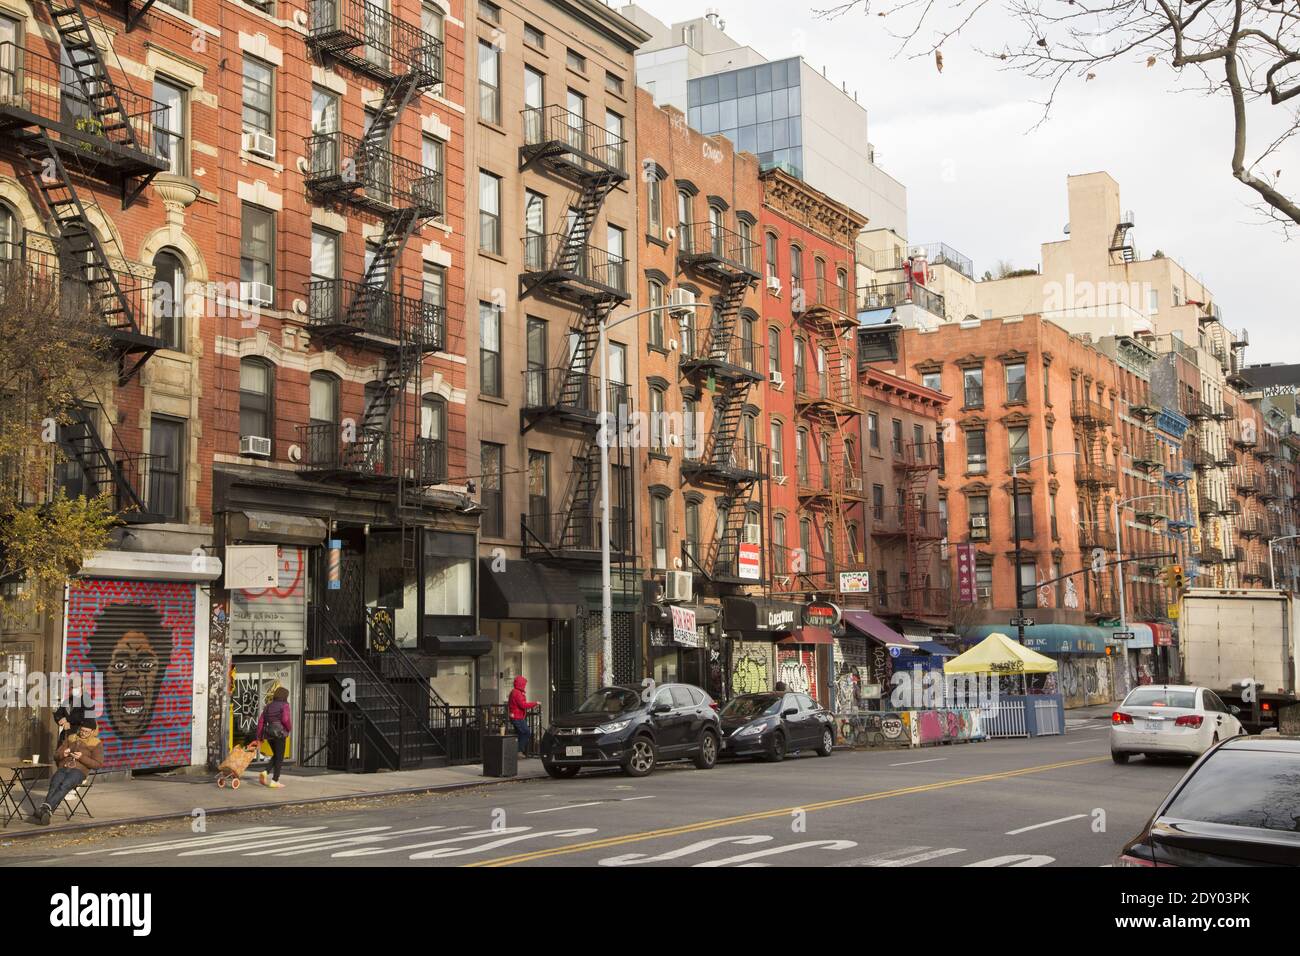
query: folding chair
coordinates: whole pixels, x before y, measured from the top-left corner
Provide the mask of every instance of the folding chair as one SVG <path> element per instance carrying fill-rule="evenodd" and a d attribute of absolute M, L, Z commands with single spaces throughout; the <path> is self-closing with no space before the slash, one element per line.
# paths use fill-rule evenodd
<path fill-rule="evenodd" d="M 90 811 L 87 801 L 88 795 L 97 776 L 97 772 L 91 772 L 86 777 L 84 781 L 78 785 L 65 796 L 63 804 L 67 809 L 66 819 L 70 821 L 78 810 L 82 810 L 88 818 L 93 819 L 93 815 Z"/>

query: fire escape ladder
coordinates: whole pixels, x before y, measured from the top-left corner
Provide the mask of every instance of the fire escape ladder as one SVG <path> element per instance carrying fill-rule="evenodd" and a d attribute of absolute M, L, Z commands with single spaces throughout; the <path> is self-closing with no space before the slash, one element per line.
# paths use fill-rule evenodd
<path fill-rule="evenodd" d="M 582 274 L 587 266 L 587 251 L 597 217 L 607 196 L 617 184 L 618 180 L 612 176 L 592 176 L 584 186 L 572 208 L 572 214 L 563 240 L 558 247 L 553 268 L 555 272 Z"/>
<path fill-rule="evenodd" d="M 1119 256 L 1123 262 L 1130 263 L 1136 260 L 1136 252 L 1127 234 L 1134 224 L 1128 221 L 1121 221 L 1115 228 L 1109 249 L 1111 253 Z"/>
<path fill-rule="evenodd" d="M 719 506 L 725 509 L 727 519 L 711 544 L 709 559 L 705 563 L 713 577 L 727 576 L 725 572 L 736 569 L 747 522 L 748 504 L 752 496 L 753 485 L 744 485 L 734 489 L 721 499 Z"/>
<path fill-rule="evenodd" d="M 362 421 L 358 424 L 354 438 L 347 444 L 342 456 L 344 467 L 357 470 L 366 464 L 382 464 L 377 457 L 388 450 L 387 438 L 392 414 L 419 363 L 420 351 L 417 346 L 404 342 L 391 352 L 378 388 L 373 391 L 363 413 Z"/>
<path fill-rule="evenodd" d="M 130 456 L 121 449 L 116 457 L 104 443 L 92 419 L 92 409 L 74 403 L 64 410 L 70 421 L 57 429 L 57 440 L 60 450 L 70 462 L 75 462 L 85 481 L 84 490 L 86 498 L 93 498 L 107 493 L 112 495 L 118 509 L 124 512 L 127 520 L 137 521 L 149 518 L 140 490 L 125 466 Z"/>
<path fill-rule="evenodd" d="M 372 147 L 386 148 L 394 124 L 410 103 L 419 87 L 418 74 L 409 70 L 385 85 L 383 100 L 373 114 L 360 143 L 360 150 L 365 151 Z"/>
<path fill-rule="evenodd" d="M 56 240 L 61 273 L 85 289 L 90 309 L 103 318 L 119 354 L 119 381 L 125 385 L 158 346 L 143 333 L 137 321 L 131 301 L 122 288 L 58 152 L 46 130 L 38 128 L 17 133 L 17 151 L 23 156 L 48 214 L 51 237 Z M 121 340 L 128 337 L 135 340 L 124 345 Z M 140 356 L 131 365 L 129 355 Z"/>
<path fill-rule="evenodd" d="M 713 313 L 709 332 L 708 353 L 710 358 L 724 360 L 728 358 L 732 350 L 737 318 L 746 293 L 751 283 L 747 277 L 738 277 L 725 283 L 719 295 L 713 298 Z"/>

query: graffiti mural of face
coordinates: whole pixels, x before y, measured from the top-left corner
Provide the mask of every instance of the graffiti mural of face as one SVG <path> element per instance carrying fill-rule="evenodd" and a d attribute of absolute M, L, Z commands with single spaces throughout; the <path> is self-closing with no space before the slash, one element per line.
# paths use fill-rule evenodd
<path fill-rule="evenodd" d="M 127 630 L 113 649 L 105 677 L 105 689 L 109 714 L 113 727 L 122 738 L 133 738 L 142 735 L 150 724 L 161 678 L 162 662 L 159 655 L 146 635 L 139 630 Z"/>

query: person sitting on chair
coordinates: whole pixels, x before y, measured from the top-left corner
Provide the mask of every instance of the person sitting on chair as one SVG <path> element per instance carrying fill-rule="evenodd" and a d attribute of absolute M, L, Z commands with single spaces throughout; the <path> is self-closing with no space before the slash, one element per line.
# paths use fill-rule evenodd
<path fill-rule="evenodd" d="M 49 825 L 53 809 L 58 807 L 70 792 L 85 781 L 89 772 L 99 769 L 103 764 L 103 747 L 98 735 L 96 721 L 92 718 L 84 718 L 79 727 L 56 749 L 55 760 L 58 768 L 51 777 L 45 800 L 29 820 L 40 825 Z"/>

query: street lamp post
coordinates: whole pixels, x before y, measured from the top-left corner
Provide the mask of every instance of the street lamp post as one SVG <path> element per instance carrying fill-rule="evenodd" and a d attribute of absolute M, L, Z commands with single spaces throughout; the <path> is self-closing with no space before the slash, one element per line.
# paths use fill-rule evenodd
<path fill-rule="evenodd" d="M 1018 473 L 1020 468 L 1038 460 L 1059 457 L 1079 457 L 1079 452 L 1050 452 L 1027 458 L 1012 460 L 1013 495 L 1013 511 L 1015 558 L 1016 565 L 1014 575 L 1016 591 L 1017 624 L 1018 640 L 1023 646 L 1024 640 L 1024 596 L 1021 575 L 1022 551 L 1019 506 L 1018 483 Z"/>
<path fill-rule="evenodd" d="M 598 424 L 598 442 L 600 449 L 601 546 L 602 600 L 602 655 L 604 663 L 602 677 L 604 685 L 611 685 L 614 681 L 612 661 L 613 653 L 612 624 L 612 576 L 610 546 L 609 457 L 608 386 L 608 350 L 607 333 L 608 329 L 645 314 L 670 310 L 668 306 L 658 306 L 634 311 L 614 321 L 602 321 L 598 328 L 599 373 Z M 671 308 L 705 308 L 709 303 L 686 303 Z"/>
<path fill-rule="evenodd" d="M 1268 552 L 1270 572 L 1270 588 L 1276 590 L 1276 578 L 1274 558 L 1274 549 L 1276 545 L 1284 541 L 1300 538 L 1299 534 L 1292 534 L 1273 538 L 1268 541 Z"/>

